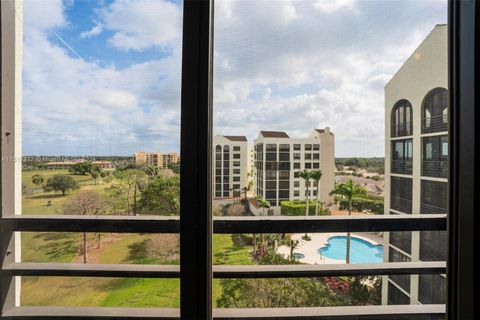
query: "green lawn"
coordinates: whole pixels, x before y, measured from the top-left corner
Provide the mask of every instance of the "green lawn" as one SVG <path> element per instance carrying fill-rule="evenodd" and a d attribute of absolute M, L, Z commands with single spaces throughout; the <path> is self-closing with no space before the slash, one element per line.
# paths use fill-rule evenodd
<path fill-rule="evenodd" d="M 27 215 L 49 215 L 62 214 L 63 210 L 62 206 L 71 196 L 80 190 L 90 190 L 105 194 L 105 188 L 107 185 L 99 181 L 95 185 L 95 181 L 88 175 L 72 175 L 66 170 L 32 170 L 30 171 L 22 171 L 22 184 L 34 193 L 23 196 L 22 203 L 22 214 Z M 43 192 L 41 187 L 37 188 L 32 181 L 32 175 L 39 174 L 44 177 L 45 182 L 54 175 L 58 174 L 69 175 L 79 184 L 80 189 L 72 191 L 70 191 L 64 196 L 59 192 Z M 51 206 L 47 206 L 47 201 L 51 201 Z"/>
<path fill-rule="evenodd" d="M 22 277 L 21 305 L 50 306 L 90 306 L 151 307 L 179 307 L 180 284 L 178 279 L 137 279 L 62 277 Z M 82 233 L 40 233 L 22 232 L 22 261 L 29 262 L 81 262 L 82 258 L 79 254 L 82 243 Z M 101 263 L 154 263 L 159 261 L 148 259 L 133 259 L 130 255 L 132 249 L 151 237 L 147 234 L 119 234 L 115 235 L 102 235 L 101 250 L 96 250 L 96 262 Z M 253 263 L 250 258 L 251 247 L 235 246 L 231 235 L 218 234 L 213 237 L 213 264 L 245 265 Z M 32 195 L 23 197 L 23 214 L 62 214 L 62 206 L 75 191 L 63 196 L 59 193 L 47 193 L 40 191 Z M 95 184 L 90 176 L 80 176 L 70 175 L 80 184 L 80 190 L 91 190 L 103 193 L 106 186 L 101 183 Z M 45 171 L 23 171 L 23 182 L 30 188 L 35 187 L 31 181 L 31 176 L 36 173 L 42 174 L 46 180 L 55 174 L 68 174 L 68 171 Z M 217 297 L 221 294 L 221 285 L 216 279 L 213 284 L 213 300 L 215 305 Z M 93 248 L 97 243 L 96 235 L 90 234 L 89 239 L 89 246 Z M 52 207 L 45 206 L 48 200 L 52 201 Z M 165 263 L 172 263 L 176 261 L 169 261 Z"/>

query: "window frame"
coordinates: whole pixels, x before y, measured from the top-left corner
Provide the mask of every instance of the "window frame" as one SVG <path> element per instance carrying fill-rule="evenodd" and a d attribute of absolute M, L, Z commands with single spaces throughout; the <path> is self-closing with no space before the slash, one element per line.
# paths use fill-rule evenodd
<path fill-rule="evenodd" d="M 133 230 L 146 232 L 181 231 L 181 251 L 193 253 L 181 256 L 181 303 L 180 310 L 182 319 L 212 319 L 211 286 L 212 281 L 211 238 L 213 230 L 211 212 L 211 177 L 210 173 L 212 128 L 213 23 L 213 0 L 194 1 L 185 1 L 183 18 L 182 95 L 181 172 L 189 175 L 188 185 L 182 178 L 181 193 L 182 197 L 180 221 L 172 219 L 106 219 L 102 230 L 125 232 Z M 474 319 L 480 317 L 480 306 L 477 302 L 479 282 L 479 263 L 475 256 L 479 243 L 475 235 L 479 225 L 474 213 L 478 212 L 475 163 L 480 161 L 480 156 L 476 146 L 480 140 L 479 131 L 475 129 L 479 122 L 474 106 L 480 102 L 480 64 L 476 58 L 480 56 L 480 3 L 470 0 L 459 1 L 449 0 L 449 99 L 451 108 L 449 113 L 450 159 L 449 181 L 450 195 L 448 222 L 449 250 L 447 265 L 448 287 L 447 318 L 455 320 Z M 65 227 L 67 231 L 99 231 L 90 218 L 80 219 L 59 218 L 43 219 L 46 225 L 38 224 L 39 219 L 34 217 L 15 217 L 15 171 L 19 167 L 2 161 L 2 174 L 1 259 L 2 267 L 0 275 L 2 317 L 10 315 L 7 311 L 15 305 L 15 276 L 25 274 L 25 270 L 5 268 L 15 259 L 15 242 L 14 231 L 22 231 Z M 270 232 L 302 232 L 307 229 L 311 232 L 348 228 L 352 231 L 364 230 L 367 226 L 363 220 L 355 216 L 329 219 L 317 217 L 306 217 L 296 220 L 272 217 L 267 220 L 215 219 L 215 232 L 264 232 L 267 225 Z M 19 74 L 17 70 L 7 70 L 9 64 L 3 63 L 13 48 L 3 44 L 13 40 L 4 38 L 4 23 L 13 23 L 7 16 L 13 12 L 12 0 L 1 1 L 2 9 L 2 48 L 1 52 L 2 96 L 2 135 L 17 139 L 15 120 L 8 111 L 16 102 L 11 96 L 7 97 L 9 90 L 15 90 L 15 82 L 4 75 L 9 71 Z M 394 225 L 391 231 L 402 231 L 425 230 L 428 220 L 433 225 L 427 228 L 442 228 L 444 219 L 437 217 L 394 217 L 368 218 L 368 230 L 383 231 L 386 227 Z M 2 139 L 2 155 L 17 155 L 18 151 Z M 141 310 L 142 314 L 125 315 L 121 318 L 144 319 L 158 311 Z M 351 266 L 344 272 L 337 270 L 337 274 L 350 275 L 362 274 L 360 269 Z M 61 274 L 62 269 L 43 270 L 44 275 Z M 94 315 L 73 315 L 77 319 L 94 319 Z M 49 317 L 41 314 L 26 316 L 31 319 L 44 319 Z M 350 314 L 340 314 L 338 319 L 352 318 L 354 312 L 352 308 Z M 422 269 L 412 267 L 396 271 L 418 271 Z M 281 274 L 272 270 L 260 274 L 264 275 Z M 107 315 L 105 319 L 119 319 L 118 315 Z M 169 319 L 178 319 L 177 313 L 170 313 Z M 376 270 L 377 274 L 385 274 L 385 270 Z M 300 319 L 304 314 L 288 318 Z M 27 272 L 42 272 L 38 268 Z M 429 306 L 417 306 L 427 311 Z M 313 274 L 303 270 L 301 274 Z M 74 272 L 86 273 L 85 269 Z M 327 273 L 316 271 L 316 275 Z M 420 308 L 413 308 L 421 314 Z M 289 270 L 283 269 L 283 274 Z"/>

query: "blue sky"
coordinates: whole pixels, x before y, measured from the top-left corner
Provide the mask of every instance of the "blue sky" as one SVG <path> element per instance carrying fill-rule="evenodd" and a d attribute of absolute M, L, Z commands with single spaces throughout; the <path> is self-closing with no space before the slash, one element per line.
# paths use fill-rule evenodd
<path fill-rule="evenodd" d="M 446 23 L 447 16 L 446 1 L 390 1 L 360 0 L 262 1 L 240 0 L 232 1 L 218 0 L 216 4 L 215 30 L 214 126 L 217 133 L 246 135 L 253 140 L 259 130 L 285 130 L 292 136 L 305 136 L 314 128 L 330 126 L 336 135 L 336 156 L 383 156 L 384 115 L 383 86 L 437 23 Z M 137 150 L 156 151 L 178 151 L 179 146 L 182 3 L 178 1 L 152 0 L 42 0 L 26 0 L 24 4 L 23 103 L 23 154 L 31 155 L 130 155 Z"/>

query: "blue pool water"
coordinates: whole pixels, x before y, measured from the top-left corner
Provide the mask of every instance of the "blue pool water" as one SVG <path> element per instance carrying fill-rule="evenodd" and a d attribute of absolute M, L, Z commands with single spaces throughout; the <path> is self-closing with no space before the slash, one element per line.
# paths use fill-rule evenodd
<path fill-rule="evenodd" d="M 351 237 L 350 258 L 350 263 L 379 263 L 383 262 L 383 245 L 374 245 L 367 241 L 356 237 Z M 328 245 L 317 250 L 319 254 L 327 258 L 339 260 L 346 260 L 346 236 L 333 236 L 328 239 Z"/>
<path fill-rule="evenodd" d="M 293 253 L 293 257 L 297 259 L 301 259 L 305 258 L 305 255 L 301 253 L 295 253 L 297 252 Z"/>

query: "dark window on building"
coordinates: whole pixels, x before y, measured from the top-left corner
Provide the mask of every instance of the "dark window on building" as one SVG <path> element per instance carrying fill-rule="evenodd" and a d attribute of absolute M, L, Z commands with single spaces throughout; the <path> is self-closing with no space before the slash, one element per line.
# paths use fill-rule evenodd
<path fill-rule="evenodd" d="M 448 129 L 448 91 L 443 88 L 437 88 L 430 91 L 426 96 L 423 102 L 422 109 L 422 133 L 427 133 L 447 131 Z"/>
<path fill-rule="evenodd" d="M 310 144 L 305 144 L 305 151 L 311 151 L 312 149 L 312 145 Z"/>
<path fill-rule="evenodd" d="M 293 156 L 294 160 L 300 160 L 301 158 L 301 153 L 294 153 Z"/>
<path fill-rule="evenodd" d="M 300 182 L 298 181 L 294 181 L 294 187 L 300 187 Z"/>
<path fill-rule="evenodd" d="M 438 136 L 426 137 L 422 138 L 422 175 L 426 176 L 448 178 L 448 136 L 444 136 Z"/>
<path fill-rule="evenodd" d="M 279 189 L 289 189 L 290 183 L 289 181 L 279 181 Z"/>
<path fill-rule="evenodd" d="M 391 187 L 390 208 L 404 213 L 411 214 L 412 212 L 412 179 L 410 178 L 397 177 L 391 176 Z"/>
<path fill-rule="evenodd" d="M 233 159 L 240 159 L 241 155 L 239 154 L 233 154 Z"/>
<path fill-rule="evenodd" d="M 425 261 L 445 261 L 447 257 L 447 231 L 420 231 L 420 260 Z"/>
<path fill-rule="evenodd" d="M 233 169 L 233 174 L 240 174 L 240 169 Z"/>
<path fill-rule="evenodd" d="M 390 244 L 391 244 L 409 254 L 411 254 L 411 244 L 412 240 L 411 237 L 412 233 L 408 231 L 402 232 L 403 231 L 399 231 L 397 232 L 390 232 Z"/>
<path fill-rule="evenodd" d="M 390 280 L 394 282 L 407 292 L 410 292 L 410 286 L 411 276 L 409 275 L 392 275 L 388 277 L 390 278 Z M 389 248 L 389 262 L 410 262 L 411 260 L 410 258 L 398 251 L 393 248 Z"/>
<path fill-rule="evenodd" d="M 275 182 L 277 181 L 266 181 L 265 184 L 265 188 L 269 190 L 276 190 L 277 183 Z"/>
<path fill-rule="evenodd" d="M 294 194 L 292 194 L 296 197 L 298 197 L 300 193 L 299 194 L 299 190 L 294 190 Z"/>
<path fill-rule="evenodd" d="M 290 159 L 290 153 L 279 153 L 279 161 L 289 161 Z"/>
<path fill-rule="evenodd" d="M 419 301 L 423 304 L 445 304 L 446 302 L 447 295 L 446 278 L 442 275 L 434 274 L 436 275 L 427 274 L 419 275 Z"/>
<path fill-rule="evenodd" d="M 407 139 L 405 140 L 398 140 L 392 141 L 391 150 L 391 173 L 409 174 L 413 173 L 412 172 L 413 150 L 413 139 Z"/>
<path fill-rule="evenodd" d="M 293 147 L 294 150 L 297 151 L 301 150 L 301 144 L 294 144 Z"/>
<path fill-rule="evenodd" d="M 279 190 L 279 199 L 289 199 L 289 190 Z"/>
<path fill-rule="evenodd" d="M 268 152 L 275 151 L 276 153 L 277 149 L 277 145 L 275 144 L 266 144 L 266 151 Z"/>
<path fill-rule="evenodd" d="M 294 163 L 293 166 L 294 169 L 300 169 L 301 167 L 300 168 L 300 163 Z"/>
<path fill-rule="evenodd" d="M 320 145 L 318 144 L 313 144 L 313 149 L 314 151 L 318 151 L 320 147 Z"/>
<path fill-rule="evenodd" d="M 289 180 L 290 176 L 290 171 L 279 171 L 279 180 Z"/>
<path fill-rule="evenodd" d="M 319 169 L 319 164 L 320 163 L 317 162 L 313 163 L 313 169 Z"/>
<path fill-rule="evenodd" d="M 311 169 L 312 167 L 311 163 L 305 163 L 305 169 Z"/>
<path fill-rule="evenodd" d="M 312 158 L 312 154 L 308 153 L 306 153 L 305 156 L 305 160 L 311 160 Z"/>
<path fill-rule="evenodd" d="M 392 110 L 391 121 L 391 136 L 394 137 L 403 136 L 407 136 L 412 135 L 413 131 L 412 114 L 412 108 L 410 102 L 406 100 L 399 100 L 395 105 Z"/>
<path fill-rule="evenodd" d="M 241 149 L 241 147 L 239 146 L 233 146 L 233 151 L 240 151 Z"/>
<path fill-rule="evenodd" d="M 421 214 L 446 214 L 448 206 L 448 184 L 445 182 L 422 180 L 421 183 Z"/>
<path fill-rule="evenodd" d="M 405 305 L 410 304 L 410 300 L 409 296 L 396 287 L 396 286 L 389 282 L 388 285 L 388 304 L 391 305 Z"/>
<path fill-rule="evenodd" d="M 320 158 L 320 154 L 318 153 L 314 153 L 313 156 L 313 160 L 319 160 Z"/>
<path fill-rule="evenodd" d="M 238 182 L 240 181 L 240 177 L 238 176 L 234 176 L 233 179 L 233 181 Z"/>

